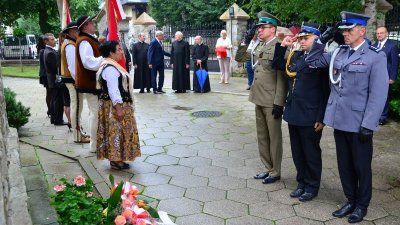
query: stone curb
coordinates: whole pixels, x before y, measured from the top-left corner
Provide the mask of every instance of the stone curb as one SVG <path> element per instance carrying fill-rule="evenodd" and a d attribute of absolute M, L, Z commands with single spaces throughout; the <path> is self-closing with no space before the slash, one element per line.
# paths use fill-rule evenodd
<path fill-rule="evenodd" d="M 8 224 L 19 225 L 32 225 L 31 217 L 28 211 L 28 196 L 26 191 L 26 187 L 23 175 L 22 174 L 19 153 L 18 134 L 16 129 L 10 127 L 10 132 L 7 138 L 7 145 L 8 173 L 8 179 L 10 190 L 8 194 Z"/>

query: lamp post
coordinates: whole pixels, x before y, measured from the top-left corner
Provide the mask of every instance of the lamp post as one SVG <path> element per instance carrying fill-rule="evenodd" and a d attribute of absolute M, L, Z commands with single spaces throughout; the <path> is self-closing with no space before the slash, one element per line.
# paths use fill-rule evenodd
<path fill-rule="evenodd" d="M 233 29 L 232 25 L 232 21 L 234 17 L 234 9 L 233 4 L 229 9 L 230 25 L 230 32 L 231 46 L 233 42 L 232 42 L 233 40 L 232 35 L 233 37 L 232 33 Z M 230 52 L 231 50 L 231 54 L 230 71 L 232 77 L 233 71 L 232 64 L 232 60 L 233 52 L 231 47 Z"/>

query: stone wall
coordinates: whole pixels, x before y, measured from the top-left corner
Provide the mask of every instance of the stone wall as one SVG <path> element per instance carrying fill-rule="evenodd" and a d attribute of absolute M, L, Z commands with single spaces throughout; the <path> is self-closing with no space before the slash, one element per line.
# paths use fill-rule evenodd
<path fill-rule="evenodd" d="M 18 139 L 18 135 L 16 129 L 7 127 L 8 125 L 4 95 L 4 88 L 0 71 L 0 179 L 1 183 L 0 188 L 0 225 L 30 225 L 32 224 L 30 216 L 28 212 L 27 203 L 27 197 L 25 183 L 20 168 L 19 154 Z"/>

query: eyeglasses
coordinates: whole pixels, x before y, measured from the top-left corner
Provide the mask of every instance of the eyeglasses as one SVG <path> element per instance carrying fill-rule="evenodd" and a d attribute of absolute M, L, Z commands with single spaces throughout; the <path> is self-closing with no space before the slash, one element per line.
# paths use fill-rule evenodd
<path fill-rule="evenodd" d="M 274 26 L 260 26 L 259 29 L 269 29 L 273 27 Z"/>

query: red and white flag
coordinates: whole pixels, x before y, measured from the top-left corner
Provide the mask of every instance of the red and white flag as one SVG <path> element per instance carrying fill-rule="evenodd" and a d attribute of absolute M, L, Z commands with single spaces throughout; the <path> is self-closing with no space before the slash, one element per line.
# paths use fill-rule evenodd
<path fill-rule="evenodd" d="M 69 9 L 69 5 L 68 0 L 63 0 L 62 16 L 61 21 L 61 29 L 63 29 L 71 22 L 71 18 Z"/>
<path fill-rule="evenodd" d="M 120 21 L 126 18 L 126 16 L 123 10 L 122 5 L 120 0 L 106 0 L 107 11 L 108 25 L 108 31 L 107 40 L 109 41 L 116 40 L 120 40 L 117 21 Z M 119 62 L 119 63 L 122 67 L 126 69 L 125 59 L 124 54 L 122 58 Z"/>

